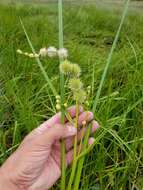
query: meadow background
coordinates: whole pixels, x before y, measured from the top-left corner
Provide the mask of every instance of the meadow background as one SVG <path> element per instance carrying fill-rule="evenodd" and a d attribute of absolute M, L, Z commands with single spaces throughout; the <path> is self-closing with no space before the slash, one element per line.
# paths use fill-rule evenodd
<path fill-rule="evenodd" d="M 143 184 L 143 102 L 143 24 L 142 3 L 133 2 L 131 5 L 113 56 L 112 60 L 95 114 L 95 117 L 99 122 L 105 133 L 102 138 L 98 138 L 100 135 L 100 129 L 96 132 L 97 143 L 93 150 L 87 157 L 84 165 L 80 188 L 82 190 L 143 190 Z M 4 1 L 2 0 L 0 4 L 0 163 L 2 164 L 10 154 L 14 151 L 26 134 L 45 120 L 55 113 L 49 100 L 49 94 L 55 106 L 55 99 L 48 87 L 35 60 L 20 56 L 16 52 L 17 48 L 29 52 L 31 52 L 24 33 L 20 24 L 19 17 L 22 19 L 31 40 L 37 52 L 42 47 L 54 45 L 58 48 L 58 17 L 56 1 L 49 2 L 45 1 L 40 2 L 28 1 L 28 3 L 21 1 Z M 64 2 L 64 39 L 65 47 L 69 49 L 70 55 L 70 59 L 74 62 L 79 63 L 83 71 L 82 78 L 86 86 L 92 85 L 92 94 L 89 100 L 90 105 L 87 109 L 91 109 L 107 59 L 109 53 L 117 30 L 121 19 L 121 12 L 123 8 L 123 0 L 118 5 L 114 2 L 105 6 L 104 2 L 95 1 L 91 4 L 83 1 L 79 2 Z M 43 65 L 57 90 L 59 89 L 59 77 L 58 60 L 44 59 Z M 53 189 L 59 189 L 58 183 Z"/>

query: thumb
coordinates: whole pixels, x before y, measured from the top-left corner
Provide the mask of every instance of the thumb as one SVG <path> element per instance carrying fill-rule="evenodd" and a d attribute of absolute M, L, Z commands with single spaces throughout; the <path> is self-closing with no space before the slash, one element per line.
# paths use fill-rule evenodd
<path fill-rule="evenodd" d="M 69 126 L 58 124 L 54 125 L 53 127 L 49 128 L 47 128 L 47 130 L 39 136 L 38 141 L 41 145 L 51 145 L 57 140 L 58 140 L 69 137 L 76 135 L 77 131 L 77 130 L 74 126 L 68 125 Z"/>

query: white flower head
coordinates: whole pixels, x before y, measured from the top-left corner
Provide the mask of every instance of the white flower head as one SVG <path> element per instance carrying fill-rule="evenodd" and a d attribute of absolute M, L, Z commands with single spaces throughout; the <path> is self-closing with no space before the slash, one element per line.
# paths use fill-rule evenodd
<path fill-rule="evenodd" d="M 66 48 L 62 48 L 58 50 L 58 54 L 59 58 L 61 58 L 66 59 L 68 56 L 68 50 Z"/>
<path fill-rule="evenodd" d="M 39 55 L 42 57 L 46 57 L 47 55 L 47 49 L 45 48 L 41 48 L 39 52 Z"/>
<path fill-rule="evenodd" d="M 52 46 L 47 49 L 47 53 L 49 57 L 53 57 L 57 56 L 57 49 L 54 47 Z"/>

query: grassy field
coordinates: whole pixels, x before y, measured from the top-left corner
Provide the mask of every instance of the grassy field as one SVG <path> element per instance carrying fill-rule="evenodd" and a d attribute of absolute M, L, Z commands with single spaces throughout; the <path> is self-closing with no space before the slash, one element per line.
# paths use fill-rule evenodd
<path fill-rule="evenodd" d="M 143 190 L 143 149 L 143 88 L 143 15 L 130 12 L 123 27 L 117 46 L 112 59 L 112 63 L 109 69 L 97 109 L 94 114 L 104 132 L 104 136 L 100 139 L 99 137 L 101 130 L 99 129 L 95 136 L 97 139 L 97 144 L 91 153 L 87 156 L 83 171 L 80 188 L 82 190 Z M 2 165 L 5 160 L 15 149 L 27 133 L 54 114 L 55 110 L 52 108 L 47 89 L 54 104 L 55 104 L 55 98 L 50 91 L 35 60 L 20 56 L 16 52 L 17 48 L 26 51 L 31 52 L 25 36 L 19 21 L 19 16 L 23 21 L 34 47 L 38 52 L 41 47 L 52 45 L 58 46 L 58 21 L 57 6 L 48 4 L 44 6 L 20 5 L 11 5 L 0 5 L 0 106 L 0 161 Z M 110 50 L 120 21 L 121 15 L 120 11 L 98 9 L 96 6 L 81 5 L 77 6 L 67 5 L 64 8 L 64 35 L 65 46 L 69 49 L 70 55 L 70 59 L 80 64 L 83 71 L 82 78 L 86 86 L 92 85 L 92 94 L 89 100 L 90 105 L 87 109 L 91 109 L 107 59 Z M 59 80 L 58 61 L 56 60 L 43 60 L 43 65 L 57 90 L 59 89 Z M 54 189 L 59 189 L 58 183 Z"/>

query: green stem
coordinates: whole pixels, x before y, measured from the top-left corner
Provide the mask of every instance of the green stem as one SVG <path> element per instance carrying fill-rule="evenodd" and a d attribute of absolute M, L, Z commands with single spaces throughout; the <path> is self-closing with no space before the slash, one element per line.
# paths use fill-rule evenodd
<path fill-rule="evenodd" d="M 66 158 L 65 151 L 65 143 L 63 139 L 61 142 L 61 190 L 65 190 L 66 182 L 66 163 L 65 156 Z M 59 48 L 63 48 L 64 44 L 63 46 L 63 5 L 62 0 L 58 0 L 58 10 L 59 26 Z M 65 95 L 64 83 L 65 79 L 64 81 L 64 76 L 61 72 L 60 74 L 60 84 L 61 100 L 61 123 L 64 124 L 65 115 L 65 111 L 64 107 Z M 60 65 L 63 61 L 63 59 L 59 59 L 60 63 Z"/>
<path fill-rule="evenodd" d="M 82 155 L 81 154 L 82 149 L 82 145 L 84 137 L 85 127 L 86 129 L 86 124 L 82 126 L 81 140 L 80 141 L 78 151 L 78 156 Z M 78 158 L 78 157 L 77 156 L 77 158 Z"/>
<path fill-rule="evenodd" d="M 79 111 L 79 107 L 78 98 L 76 101 L 76 114 L 75 127 L 76 128 L 78 129 L 78 123 Z M 77 160 L 76 159 L 77 153 L 77 133 L 74 139 L 74 157 L 73 161 Z"/>
<path fill-rule="evenodd" d="M 71 175 L 70 176 L 68 185 L 67 190 L 71 190 L 75 174 L 76 170 L 77 162 L 77 134 L 74 139 L 74 154 L 72 168 Z M 79 106 L 78 99 L 76 99 L 76 113 L 75 128 L 79 129 L 78 128 L 78 124 L 79 112 Z"/>
<path fill-rule="evenodd" d="M 74 188 L 72 189 L 77 190 L 79 190 L 79 187 L 81 175 L 84 161 L 85 160 L 85 156 L 81 158 L 80 161 L 79 163 L 78 161 L 77 171 L 74 183 Z M 83 151 L 86 150 L 88 143 L 88 139 L 90 134 L 91 124 L 87 129 L 87 131 L 84 139 L 83 146 L 83 150 L 82 148 Z"/>
<path fill-rule="evenodd" d="M 66 176 L 66 163 L 65 156 L 66 158 L 65 153 L 65 144 L 64 139 L 62 139 L 61 144 L 61 190 L 65 190 Z M 65 112 L 63 104 L 65 98 L 64 95 L 64 77 L 61 73 L 60 75 L 60 79 L 61 95 L 61 114 L 62 112 L 61 117 L 61 123 L 64 124 L 65 116 Z"/>

